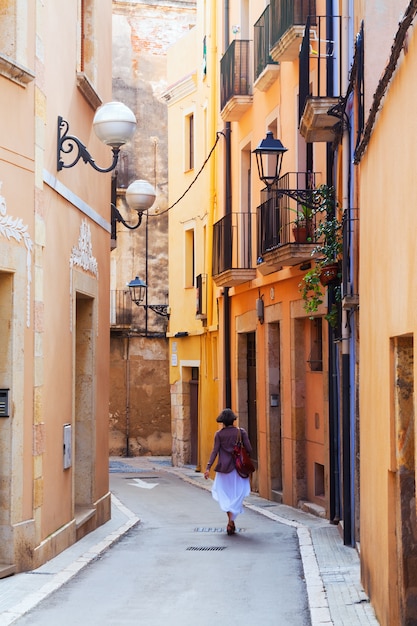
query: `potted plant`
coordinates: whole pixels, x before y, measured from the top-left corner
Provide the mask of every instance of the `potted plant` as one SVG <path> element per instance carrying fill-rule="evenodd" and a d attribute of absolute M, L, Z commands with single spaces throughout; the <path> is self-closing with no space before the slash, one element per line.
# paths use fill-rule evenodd
<path fill-rule="evenodd" d="M 314 211 L 313 207 L 305 204 L 300 204 L 297 210 L 297 216 L 293 223 L 293 233 L 295 242 L 300 243 L 309 243 L 313 241 L 313 223 Z"/>
<path fill-rule="evenodd" d="M 334 189 L 323 184 L 314 193 L 315 207 L 312 212 L 316 219 L 316 224 L 313 234 L 316 244 L 312 252 L 316 259 L 315 266 L 306 273 L 299 285 L 299 289 L 304 301 L 304 308 L 311 315 L 317 311 L 324 298 L 322 287 L 331 284 L 335 286 L 335 301 L 340 302 L 340 280 L 341 276 L 340 259 L 343 247 L 342 234 L 342 224 L 338 218 L 336 211 L 337 207 L 334 196 Z M 335 326 L 337 322 L 337 305 L 333 305 L 331 311 L 325 316 L 331 325 Z"/>

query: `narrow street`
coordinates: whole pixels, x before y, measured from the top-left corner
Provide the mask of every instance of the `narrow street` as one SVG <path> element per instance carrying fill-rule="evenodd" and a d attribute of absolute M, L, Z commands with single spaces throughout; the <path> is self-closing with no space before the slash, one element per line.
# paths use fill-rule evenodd
<path fill-rule="evenodd" d="M 237 519 L 238 532 L 229 538 L 225 531 L 226 515 L 222 513 L 209 492 L 192 485 L 162 467 L 149 469 L 133 468 L 129 474 L 120 462 L 120 470 L 111 474 L 111 489 L 113 494 L 141 520 L 118 542 L 35 608 L 14 623 L 20 625 L 64 626 L 127 625 L 162 626 L 167 623 L 173 626 L 211 626 L 216 623 L 232 626 L 250 623 L 266 626 L 310 626 L 306 589 L 295 529 L 248 510 Z"/>

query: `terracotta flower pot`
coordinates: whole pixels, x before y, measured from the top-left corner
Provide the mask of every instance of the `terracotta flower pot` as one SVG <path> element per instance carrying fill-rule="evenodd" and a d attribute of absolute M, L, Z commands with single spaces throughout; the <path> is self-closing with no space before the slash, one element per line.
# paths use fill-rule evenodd
<path fill-rule="evenodd" d="M 301 222 L 293 227 L 293 231 L 294 241 L 297 243 L 312 243 L 312 227 L 311 223 L 306 223 Z"/>
<path fill-rule="evenodd" d="M 334 263 L 332 264 L 326 265 L 322 268 L 320 276 L 320 281 L 323 286 L 326 286 L 334 282 L 340 282 L 339 269 L 339 263 Z"/>

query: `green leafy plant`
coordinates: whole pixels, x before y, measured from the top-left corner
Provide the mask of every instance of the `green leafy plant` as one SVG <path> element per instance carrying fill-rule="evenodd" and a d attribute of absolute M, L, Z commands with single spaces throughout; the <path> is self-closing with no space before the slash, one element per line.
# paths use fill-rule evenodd
<path fill-rule="evenodd" d="M 313 238 L 314 230 L 313 225 L 314 211 L 313 207 L 305 204 L 300 204 L 296 210 L 290 208 L 289 210 L 296 213 L 295 219 L 291 222 L 293 225 L 293 231 L 296 243 L 309 243 L 313 242 Z"/>
<path fill-rule="evenodd" d="M 313 192 L 314 207 L 311 216 L 316 218 L 316 225 L 314 229 L 313 238 L 316 243 L 311 255 L 316 257 L 316 263 L 303 277 L 299 285 L 299 290 L 304 301 L 304 310 L 312 317 L 324 300 L 324 288 L 321 282 L 322 269 L 331 264 L 337 264 L 343 251 L 342 224 L 337 216 L 334 188 L 323 185 Z M 325 317 L 333 328 L 337 325 L 339 314 L 338 304 L 341 299 L 341 289 L 339 283 L 334 285 L 335 302 Z"/>
<path fill-rule="evenodd" d="M 307 271 L 299 285 L 299 289 L 303 299 L 304 299 L 304 308 L 306 312 L 310 314 L 311 317 L 317 312 L 319 305 L 323 303 L 324 299 L 324 295 L 322 286 L 320 282 L 320 277 L 321 267 L 316 265 Z"/>
<path fill-rule="evenodd" d="M 314 199 L 315 207 L 312 211 L 316 217 L 315 237 L 317 244 L 313 250 L 312 255 L 320 254 L 320 263 L 323 265 L 334 263 L 338 261 L 343 249 L 342 232 L 342 224 L 336 214 L 337 207 L 334 194 L 334 188 L 326 185 L 321 185 L 314 193 Z"/>
<path fill-rule="evenodd" d="M 311 222 L 314 216 L 314 211 L 313 207 L 305 204 L 300 204 L 295 212 L 297 213 L 296 217 L 293 222 L 295 225 L 304 224 L 308 222 Z M 289 210 L 294 211 L 294 208 Z"/>

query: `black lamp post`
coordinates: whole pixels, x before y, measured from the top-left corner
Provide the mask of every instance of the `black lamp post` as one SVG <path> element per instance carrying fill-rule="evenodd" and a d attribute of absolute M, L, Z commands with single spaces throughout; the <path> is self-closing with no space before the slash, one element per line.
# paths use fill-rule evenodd
<path fill-rule="evenodd" d="M 268 188 L 276 184 L 280 176 L 283 155 L 287 150 L 279 139 L 274 138 L 272 131 L 267 131 L 266 136 L 259 144 L 257 148 L 253 152 L 256 156 L 259 177 Z M 269 157 L 274 157 L 273 168 L 271 161 L 273 160 Z M 271 174 L 267 173 L 272 170 Z"/>
<path fill-rule="evenodd" d="M 119 102 L 109 102 L 99 107 L 96 112 L 93 121 L 94 130 L 98 138 L 104 143 L 112 148 L 113 160 L 110 166 L 106 168 L 102 168 L 97 165 L 84 144 L 75 136 L 69 134 L 69 123 L 60 116 L 58 117 L 57 138 L 57 172 L 65 168 L 70 168 L 77 164 L 80 159 L 89 164 L 98 172 L 106 173 L 115 169 L 118 161 L 120 147 L 130 140 L 136 128 L 136 118 L 132 111 L 125 105 Z M 73 157 L 71 161 L 64 163 L 64 155 L 69 155 Z"/>

